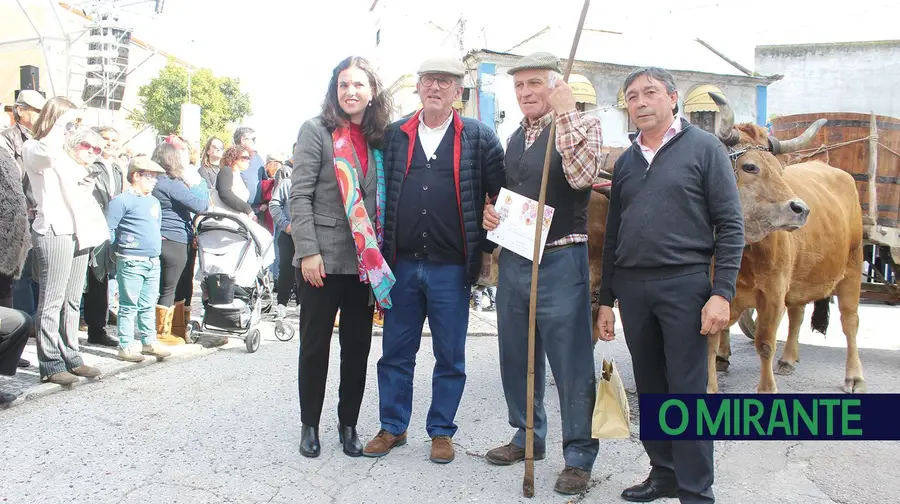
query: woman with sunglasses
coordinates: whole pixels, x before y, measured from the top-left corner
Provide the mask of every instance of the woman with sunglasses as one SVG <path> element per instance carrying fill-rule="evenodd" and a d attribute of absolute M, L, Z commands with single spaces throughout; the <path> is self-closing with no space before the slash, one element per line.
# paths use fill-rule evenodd
<path fill-rule="evenodd" d="M 193 190 L 185 178 L 185 163 L 188 159 L 180 148 L 172 143 L 160 143 L 153 152 L 151 159 L 165 170 L 166 174 L 159 176 L 152 194 L 160 203 L 162 221 L 161 228 L 162 242 L 160 260 L 161 271 L 159 289 L 159 298 L 156 310 L 157 340 L 165 345 L 180 345 L 186 343 L 187 337 L 173 335 L 173 328 L 176 312 L 176 290 L 188 261 L 190 248 L 193 243 L 193 215 L 207 210 L 209 206 L 209 198 Z M 178 319 L 181 326 L 184 322 L 184 314 Z M 183 300 L 178 306 L 183 310 Z"/>
<path fill-rule="evenodd" d="M 202 153 L 198 170 L 199 174 L 206 180 L 211 193 L 216 189 L 216 179 L 218 175 L 221 161 L 224 150 L 224 142 L 219 138 L 214 136 L 209 138 Z"/>
<path fill-rule="evenodd" d="M 79 127 L 81 112 L 68 99 L 58 97 L 48 100 L 36 123 L 34 138 L 23 145 L 23 163 L 33 189 L 36 205 L 36 216 L 31 230 L 40 287 L 40 293 L 36 317 L 37 347 L 41 380 L 63 385 L 72 385 L 82 377 L 94 378 L 100 375 L 100 369 L 85 365 L 79 351 L 78 336 L 79 306 L 85 283 L 89 254 L 94 247 L 109 239 L 102 210 L 91 195 L 95 180 L 90 175 L 90 167 L 101 153 L 102 137 L 91 129 Z"/>

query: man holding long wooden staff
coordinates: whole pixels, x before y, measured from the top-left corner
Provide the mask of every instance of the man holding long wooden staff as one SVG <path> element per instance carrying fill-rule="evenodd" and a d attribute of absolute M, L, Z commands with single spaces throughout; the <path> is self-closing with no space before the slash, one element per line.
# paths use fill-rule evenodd
<path fill-rule="evenodd" d="M 587 244 L 587 210 L 592 184 L 599 173 L 602 138 L 599 118 L 579 115 L 572 90 L 560 75 L 559 60 L 552 54 L 541 52 L 523 57 L 508 73 L 513 75 L 518 103 L 525 117 L 521 125 L 509 139 L 505 159 L 507 189 L 537 201 L 539 197 L 544 160 L 552 121 L 556 121 L 556 137 L 549 168 L 546 203 L 554 212 L 539 270 L 535 335 L 534 460 L 543 460 L 546 448 L 547 419 L 543 404 L 546 353 L 558 388 L 562 420 L 565 466 L 556 483 L 555 491 L 565 494 L 578 494 L 587 489 L 599 442 L 591 436 L 591 420 L 596 390 L 593 354 Z M 509 465 L 524 460 L 525 456 L 529 317 L 532 261 L 506 250 L 500 252 L 497 306 L 501 378 L 508 407 L 509 423 L 517 430 L 509 444 L 489 450 L 487 461 L 499 465 Z M 499 223 L 499 214 L 488 204 L 484 214 L 484 229 L 493 230 Z"/>

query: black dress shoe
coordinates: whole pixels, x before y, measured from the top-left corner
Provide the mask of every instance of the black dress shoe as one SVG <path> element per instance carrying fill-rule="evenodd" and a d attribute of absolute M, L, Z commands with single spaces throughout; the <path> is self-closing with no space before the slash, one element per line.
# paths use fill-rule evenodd
<path fill-rule="evenodd" d="M 301 429 L 300 452 L 304 457 L 314 458 L 320 456 L 320 445 L 317 427 L 302 425 Z"/>
<path fill-rule="evenodd" d="M 104 329 L 94 330 L 96 329 L 88 329 L 88 336 L 87 340 L 89 344 L 111 347 L 118 347 L 119 343 L 118 340 L 109 336 Z"/>
<path fill-rule="evenodd" d="M 625 489 L 622 493 L 622 497 L 626 500 L 634 502 L 650 502 L 660 498 L 677 498 L 677 484 L 674 482 L 664 482 L 655 479 L 647 478 L 643 483 Z"/>
<path fill-rule="evenodd" d="M 358 457 L 362 455 L 363 448 L 357 434 L 356 430 L 354 426 L 347 426 L 339 425 L 338 429 L 339 433 L 339 440 L 343 445 L 343 452 L 347 455 L 353 457 Z"/>
<path fill-rule="evenodd" d="M 19 358 L 18 367 L 21 368 L 27 368 L 31 366 L 31 362 L 27 360 L 22 358 Z"/>

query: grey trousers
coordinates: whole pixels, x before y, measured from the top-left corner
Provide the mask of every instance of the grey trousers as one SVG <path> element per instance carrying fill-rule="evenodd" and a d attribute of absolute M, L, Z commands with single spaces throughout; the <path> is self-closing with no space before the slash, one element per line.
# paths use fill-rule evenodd
<path fill-rule="evenodd" d="M 582 243 L 557 250 L 550 249 L 544 253 L 539 269 L 535 340 L 534 446 L 537 453 L 546 449 L 547 420 L 543 402 L 545 388 L 546 360 L 550 365 L 557 385 L 561 413 L 564 457 L 566 465 L 591 471 L 599 449 L 599 441 L 592 438 L 591 424 L 596 392 L 596 384 L 593 354 L 587 246 Z M 505 249 L 499 256 L 499 278 L 496 298 L 501 378 L 507 404 L 510 425 L 517 430 L 511 441 L 514 445 L 525 448 L 527 384 L 528 330 L 532 262 Z"/>
<path fill-rule="evenodd" d="M 613 276 L 612 288 L 619 301 L 619 309 L 626 342 L 631 354 L 637 393 L 706 394 L 707 378 L 707 338 L 701 334 L 701 311 L 711 295 L 711 281 L 707 271 L 698 271 L 696 267 L 664 274 L 665 267 L 648 274 L 644 271 L 624 271 L 617 268 Z M 712 487 L 714 478 L 713 441 L 705 440 L 666 441 L 649 440 L 642 442 L 651 462 L 650 477 L 666 483 L 677 482 L 680 502 L 684 504 L 715 503 Z"/>
<path fill-rule="evenodd" d="M 84 288 L 90 248 L 77 251 L 74 235 L 55 235 L 52 230 L 43 235 L 32 233 L 32 238 L 40 288 L 39 300 L 35 319 L 37 326 L 37 345 L 40 376 L 44 378 L 60 372 L 74 369 L 82 365 L 83 361 L 79 352 L 78 331 L 80 303 Z"/>

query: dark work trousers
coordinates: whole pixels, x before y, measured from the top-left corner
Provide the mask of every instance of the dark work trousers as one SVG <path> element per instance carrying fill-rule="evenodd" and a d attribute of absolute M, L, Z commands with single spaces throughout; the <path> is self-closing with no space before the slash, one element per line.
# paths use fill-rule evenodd
<path fill-rule="evenodd" d="M 16 281 L 9 275 L 0 274 L 0 306 L 8 308 L 13 308 L 13 287 Z"/>
<path fill-rule="evenodd" d="M 278 280 L 277 304 L 286 306 L 290 301 L 292 295 L 297 289 L 296 277 L 292 273 L 294 270 L 292 263 L 295 250 L 292 237 L 289 233 L 282 232 L 278 233 L 277 247 L 279 251 L 279 272 L 286 272 L 286 274 L 280 274 Z"/>
<path fill-rule="evenodd" d="M 20 359 L 32 331 L 33 321 L 31 317 L 24 312 L 5 307 L 0 307 L 0 375 L 12 376 L 16 373 Z"/>
<path fill-rule="evenodd" d="M 162 239 L 160 263 L 161 263 L 161 269 L 158 306 L 169 307 L 174 306 L 175 302 L 175 291 L 180 281 L 187 262 L 188 254 L 188 244 Z"/>
<path fill-rule="evenodd" d="M 707 269 L 699 272 L 695 266 L 648 274 L 644 271 L 616 269 L 613 276 L 612 289 L 619 302 L 619 311 L 627 345 L 631 355 L 634 374 L 638 393 L 656 393 L 689 394 L 706 393 L 707 381 L 707 338 L 701 334 L 701 311 L 711 295 L 711 281 Z M 677 481 L 679 498 L 682 504 L 714 503 L 712 488 L 714 479 L 713 440 L 659 441 L 642 441 L 651 463 L 651 477 L 663 481 Z"/>
<path fill-rule="evenodd" d="M 186 263 L 183 269 L 182 273 L 175 290 L 174 301 L 184 301 L 185 306 L 190 306 L 192 301 L 194 272 L 197 256 L 197 251 L 192 244 L 188 244 L 187 249 L 187 254 Z"/>
<path fill-rule="evenodd" d="M 371 290 L 368 284 L 360 282 L 358 275 L 329 274 L 323 280 L 324 286 L 319 289 L 306 283 L 298 273 L 301 305 L 299 317 L 300 332 L 298 386 L 301 420 L 304 425 L 318 427 L 325 395 L 330 350 L 335 318 L 339 307 L 341 312 L 339 330 L 340 352 L 340 374 L 338 418 L 343 426 L 356 426 L 365 389 L 368 360 L 371 343 L 374 305 L 369 304 Z"/>
<path fill-rule="evenodd" d="M 539 266 L 535 335 L 534 376 L 534 444 L 536 451 L 546 451 L 547 418 L 543 403 L 545 388 L 545 362 L 549 362 L 558 390 L 562 431 L 562 445 L 565 464 L 591 472 L 599 450 L 599 441 L 591 436 L 591 423 L 596 393 L 596 382 L 593 354 L 587 245 L 580 243 L 568 247 L 546 250 Z M 524 449 L 526 426 L 529 315 L 532 261 L 507 250 L 501 250 L 499 257 L 499 279 L 496 297 L 501 380 L 508 409 L 509 424 L 517 430 L 510 442 Z"/>
<path fill-rule="evenodd" d="M 101 335 L 105 334 L 105 327 L 108 321 L 108 280 L 105 275 L 102 281 L 97 280 L 89 266 L 87 273 L 87 291 L 83 294 L 84 314 L 84 320 L 89 330 L 89 334 L 93 333 L 97 333 Z"/>

